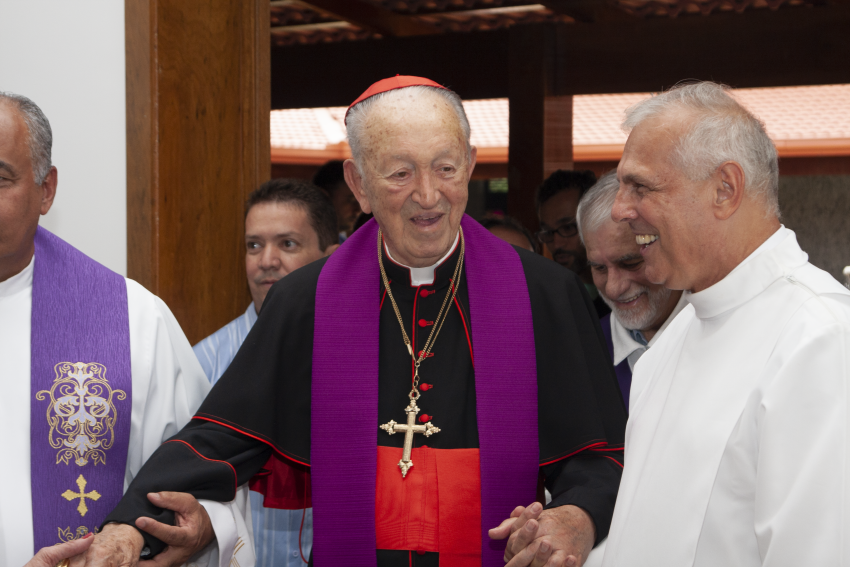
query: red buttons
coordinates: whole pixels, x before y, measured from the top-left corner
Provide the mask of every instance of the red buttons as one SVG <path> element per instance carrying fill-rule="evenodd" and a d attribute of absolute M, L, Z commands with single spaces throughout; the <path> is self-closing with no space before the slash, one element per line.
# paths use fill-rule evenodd
<path fill-rule="evenodd" d="M 421 423 L 425 423 L 431 420 L 434 417 L 427 414 L 424 414 L 418 418 Z"/>
<path fill-rule="evenodd" d="M 415 552 L 419 555 L 425 555 L 426 553 L 426 551 L 422 550 L 418 550 Z"/>
<path fill-rule="evenodd" d="M 424 298 L 428 297 L 428 296 L 433 294 L 436 293 L 436 290 L 429 290 L 422 288 L 420 291 L 420 296 Z"/>
<path fill-rule="evenodd" d="M 429 358 L 434 356 L 434 353 L 427 353 L 429 354 L 425 355 L 425 358 Z M 419 357 L 422 357 L 424 353 L 424 350 L 420 350 L 418 354 Z"/>
<path fill-rule="evenodd" d="M 418 322 L 418 324 L 420 327 L 424 327 L 429 326 L 434 324 L 434 322 L 433 321 L 429 321 L 422 319 L 421 318 Z"/>
<path fill-rule="evenodd" d="M 433 386 L 427 383 L 421 383 L 419 387 L 421 391 L 427 391 L 433 388 Z"/>

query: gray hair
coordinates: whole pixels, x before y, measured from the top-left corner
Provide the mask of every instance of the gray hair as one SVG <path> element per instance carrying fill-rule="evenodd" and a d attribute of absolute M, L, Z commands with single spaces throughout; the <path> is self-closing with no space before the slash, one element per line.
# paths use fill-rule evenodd
<path fill-rule="evenodd" d="M 598 230 L 605 222 L 612 222 L 611 213 L 619 188 L 619 183 L 616 170 L 612 170 L 601 177 L 582 197 L 577 208 L 576 221 L 581 240 L 584 245 L 586 235 Z"/>
<path fill-rule="evenodd" d="M 417 85 L 383 92 L 370 97 L 351 108 L 346 118 L 347 136 L 353 159 L 362 175 L 362 163 L 363 151 L 362 132 L 364 128 L 369 114 L 373 107 L 381 101 L 395 98 L 411 92 L 416 96 L 420 96 L 424 94 L 436 94 L 440 96 L 449 104 L 456 114 L 465 139 L 468 151 L 472 151 L 470 142 L 471 130 L 461 99 L 455 92 L 448 89 L 434 87 L 423 85 Z"/>
<path fill-rule="evenodd" d="M 52 148 L 52 131 L 49 121 L 40 108 L 31 100 L 24 96 L 9 92 L 0 91 L 0 102 L 7 102 L 17 109 L 27 126 L 29 135 L 28 139 L 33 176 L 37 185 L 42 184 L 50 171 L 52 164 L 51 160 Z"/>
<path fill-rule="evenodd" d="M 714 173 L 721 164 L 727 161 L 733 161 L 739 164 L 743 170 L 745 178 L 745 190 L 764 199 L 768 216 L 780 216 L 778 197 L 778 158 L 776 148 L 767 134 L 763 123 L 733 98 L 728 91 L 728 87 L 708 81 L 678 85 L 669 90 L 641 102 L 627 109 L 622 127 L 627 133 L 647 119 L 659 116 L 672 109 L 682 109 L 696 116 L 686 133 L 678 140 L 674 152 L 674 162 L 690 180 L 704 180 Z"/>

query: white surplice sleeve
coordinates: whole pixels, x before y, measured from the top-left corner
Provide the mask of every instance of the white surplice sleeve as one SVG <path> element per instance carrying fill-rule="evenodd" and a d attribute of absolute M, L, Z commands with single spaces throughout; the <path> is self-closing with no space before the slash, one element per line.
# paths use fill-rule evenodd
<path fill-rule="evenodd" d="M 131 346 L 131 360 L 133 380 L 131 432 L 125 480 L 125 490 L 148 458 L 163 442 L 175 434 L 191 419 L 210 389 L 210 384 L 182 329 L 165 303 L 129 278 L 127 282 Z M 247 487 L 242 487 L 235 500 L 228 503 L 206 501 L 202 502 L 213 523 L 217 539 L 191 562 L 196 566 L 227 567 L 235 557 L 240 567 L 252 567 L 254 563 L 249 501 Z"/>
<path fill-rule="evenodd" d="M 847 322 L 829 318 L 842 316 L 846 309 L 830 309 L 829 301 L 808 302 L 797 317 L 807 319 L 797 325 L 793 336 L 780 341 L 767 370 L 775 373 L 765 384 L 757 419 L 757 451 L 754 516 L 754 525 L 759 554 L 764 566 L 816 565 L 850 565 L 850 539 L 847 535 L 850 524 L 850 493 L 848 489 L 848 409 L 850 402 L 848 391 L 850 339 Z"/>

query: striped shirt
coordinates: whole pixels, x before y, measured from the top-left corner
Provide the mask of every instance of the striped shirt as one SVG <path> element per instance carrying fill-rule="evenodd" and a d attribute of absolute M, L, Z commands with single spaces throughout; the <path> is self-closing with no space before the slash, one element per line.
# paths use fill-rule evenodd
<path fill-rule="evenodd" d="M 286 510 L 267 508 L 263 506 L 263 494 L 251 491 L 250 496 L 255 547 L 258 567 L 303 567 L 302 551 L 304 559 L 309 559 L 312 543 L 312 510 Z M 253 302 L 242 315 L 197 344 L 193 348 L 208 379 L 213 385 L 219 379 L 229 365 L 258 318 Z"/>

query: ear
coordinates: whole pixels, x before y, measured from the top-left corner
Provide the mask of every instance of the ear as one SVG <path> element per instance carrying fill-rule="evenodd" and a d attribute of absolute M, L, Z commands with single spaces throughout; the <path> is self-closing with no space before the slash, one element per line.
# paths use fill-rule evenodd
<path fill-rule="evenodd" d="M 335 250 L 339 248 L 340 244 L 335 244 L 328 246 L 324 251 L 324 256 L 326 257 L 331 255 Z"/>
<path fill-rule="evenodd" d="M 470 160 L 468 169 L 468 173 L 469 177 L 468 181 L 470 180 L 476 164 L 477 162 L 477 146 L 470 146 Z"/>
<path fill-rule="evenodd" d="M 367 214 L 372 212 L 363 184 L 363 180 L 359 172 L 355 163 L 352 159 L 348 159 L 343 163 L 345 180 L 359 204 L 362 211 Z"/>
<path fill-rule="evenodd" d="M 742 167 L 736 162 L 730 161 L 722 164 L 711 179 L 715 184 L 714 189 L 713 202 L 714 216 L 719 220 L 725 220 L 731 217 L 739 208 L 743 200 L 745 188 L 745 176 Z"/>
<path fill-rule="evenodd" d="M 58 172 L 55 166 L 50 168 L 50 170 L 41 186 L 42 194 L 40 213 L 42 215 L 46 215 L 52 206 L 53 202 L 55 198 L 58 181 Z"/>

